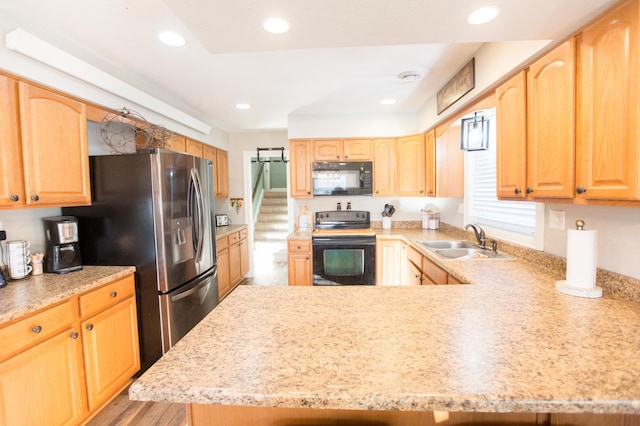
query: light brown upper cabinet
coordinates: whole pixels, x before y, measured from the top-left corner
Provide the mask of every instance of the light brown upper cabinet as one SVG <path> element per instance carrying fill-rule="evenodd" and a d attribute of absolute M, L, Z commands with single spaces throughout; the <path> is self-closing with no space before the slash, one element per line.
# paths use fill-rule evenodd
<path fill-rule="evenodd" d="M 292 198 L 312 198 L 312 168 L 313 148 L 310 140 L 290 140 L 290 194 Z"/>
<path fill-rule="evenodd" d="M 203 147 L 205 145 L 200 142 L 187 138 L 186 138 L 186 142 L 185 144 L 186 148 L 185 152 L 191 155 L 198 157 L 203 158 Z"/>
<path fill-rule="evenodd" d="M 526 143 L 527 139 L 526 90 L 526 71 L 522 71 L 496 89 L 496 116 L 497 144 L 496 148 L 497 180 L 496 185 L 498 198 L 526 198 L 526 162 L 527 158 Z"/>
<path fill-rule="evenodd" d="M 426 186 L 426 195 L 430 197 L 436 196 L 437 187 L 436 186 L 437 181 L 436 178 L 436 129 L 432 129 L 425 133 L 425 146 Z"/>
<path fill-rule="evenodd" d="M 396 171 L 395 164 L 396 160 L 395 143 L 395 139 L 391 138 L 382 138 L 373 140 L 374 148 L 374 157 L 373 166 L 374 170 L 373 189 L 373 196 L 386 197 L 395 195 L 395 175 Z"/>
<path fill-rule="evenodd" d="M 201 144 L 202 150 L 202 158 L 204 158 L 212 161 L 214 169 L 214 198 L 228 198 L 228 157 L 226 151 L 220 150 L 206 144 Z"/>
<path fill-rule="evenodd" d="M 13 206 L 20 207 L 24 206 L 24 183 L 22 169 L 22 156 L 19 129 L 17 105 L 17 81 L 4 76 L 0 75 L 0 191 L 0 207 L 4 208 Z"/>
<path fill-rule="evenodd" d="M 526 191 L 532 199 L 548 198 L 565 199 L 573 199 L 575 170 L 575 40 L 570 38 L 529 66 L 527 77 L 527 184 Z"/>
<path fill-rule="evenodd" d="M 334 140 L 313 140 L 313 157 L 314 161 L 364 160 L 372 160 L 372 143 L 371 139 L 338 139 Z"/>
<path fill-rule="evenodd" d="M 419 134 L 396 138 L 396 196 L 425 196 L 425 185 L 426 181 L 425 168 L 426 159 L 425 150 L 425 137 L 423 133 Z"/>
<path fill-rule="evenodd" d="M 177 135 L 173 135 L 173 137 L 169 140 L 167 148 L 171 150 L 171 151 L 185 153 L 187 152 L 186 138 L 183 136 Z"/>
<path fill-rule="evenodd" d="M 441 197 L 464 197 L 464 153 L 461 149 L 460 145 L 461 137 L 461 125 L 456 125 L 451 127 L 439 137 L 435 138 L 435 130 L 426 134 L 425 137 L 427 152 L 427 168 L 426 172 L 427 180 L 427 195 Z M 434 150 L 435 160 L 435 164 L 429 162 L 429 150 Z M 430 139 L 435 140 L 435 150 L 430 145 Z M 429 187 L 429 185 L 435 185 L 435 191 L 434 193 L 433 186 Z"/>
<path fill-rule="evenodd" d="M 89 205 L 91 200 L 89 175 L 86 108 L 85 104 L 41 88 L 0 76 L 0 89 L 2 97 L 0 115 L 2 138 L 0 168 L 0 207 L 9 208 L 80 205 Z"/>
<path fill-rule="evenodd" d="M 637 101 L 640 97 L 639 40 L 639 10 L 638 1 L 623 1 L 577 35 L 578 57 L 578 84 L 576 162 L 576 196 L 578 200 L 640 200 L 639 176 L 640 158 L 640 118 Z"/>

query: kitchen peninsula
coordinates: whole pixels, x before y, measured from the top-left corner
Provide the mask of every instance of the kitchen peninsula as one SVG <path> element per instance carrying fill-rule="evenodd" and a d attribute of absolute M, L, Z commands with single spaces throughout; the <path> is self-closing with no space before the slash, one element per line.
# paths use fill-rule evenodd
<path fill-rule="evenodd" d="M 441 261 L 442 265 L 471 285 L 390 287 L 262 287 L 240 286 L 168 353 L 129 388 L 133 400 L 167 401 L 187 404 L 191 424 L 259 425 L 268 424 L 307 424 L 341 417 L 346 425 L 355 420 L 388 425 L 432 425 L 438 418 L 445 425 L 503 420 L 531 424 L 583 424 L 596 418 L 598 424 L 624 424 L 617 421 L 638 422 L 640 411 L 640 310 L 637 303 L 610 294 L 600 299 L 585 299 L 558 293 L 553 286 L 561 276 L 520 259 Z"/>

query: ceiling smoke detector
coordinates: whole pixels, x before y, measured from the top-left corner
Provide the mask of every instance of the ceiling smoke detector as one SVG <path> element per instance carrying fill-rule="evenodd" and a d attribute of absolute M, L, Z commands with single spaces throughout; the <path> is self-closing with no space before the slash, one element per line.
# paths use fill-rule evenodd
<path fill-rule="evenodd" d="M 402 81 L 415 81 L 420 79 L 422 75 L 418 72 L 414 71 L 406 71 L 397 75 L 397 78 Z"/>

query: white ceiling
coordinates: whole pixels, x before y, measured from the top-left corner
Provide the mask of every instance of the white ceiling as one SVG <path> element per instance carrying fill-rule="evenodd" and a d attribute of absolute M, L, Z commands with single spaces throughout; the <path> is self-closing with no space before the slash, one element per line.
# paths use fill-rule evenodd
<path fill-rule="evenodd" d="M 289 114 L 414 113 L 486 42 L 555 39 L 564 36 L 617 1 L 613 0 L 228 0 L 0 0 L 0 27 L 4 32 L 21 28 L 198 119 L 229 132 L 236 132 L 286 128 Z M 485 4 L 496 4 L 502 11 L 496 20 L 483 26 L 471 26 L 465 23 L 465 16 L 475 8 Z M 268 34 L 260 26 L 264 18 L 274 15 L 282 16 L 291 23 L 291 31 L 280 35 Z M 187 46 L 180 48 L 167 47 L 158 41 L 157 34 L 168 29 L 176 30 L 187 38 Z M 423 78 L 413 82 L 398 81 L 396 75 L 406 70 L 419 71 Z M 398 102 L 390 107 L 379 104 L 382 98 L 395 98 Z M 253 107 L 246 111 L 235 110 L 236 103 L 248 103 Z"/>

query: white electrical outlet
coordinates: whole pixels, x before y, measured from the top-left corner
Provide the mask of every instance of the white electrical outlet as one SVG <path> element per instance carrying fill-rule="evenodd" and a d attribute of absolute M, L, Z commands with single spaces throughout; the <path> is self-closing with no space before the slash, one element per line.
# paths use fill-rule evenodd
<path fill-rule="evenodd" d="M 552 229 L 565 230 L 565 211 L 551 210 L 549 212 L 549 227 Z"/>

